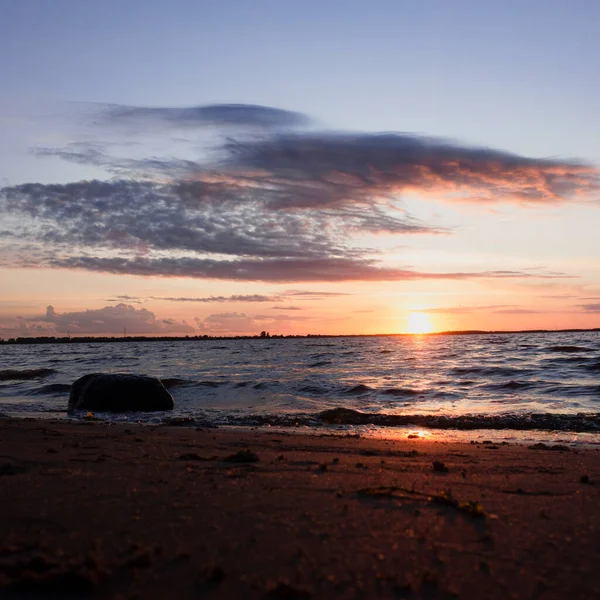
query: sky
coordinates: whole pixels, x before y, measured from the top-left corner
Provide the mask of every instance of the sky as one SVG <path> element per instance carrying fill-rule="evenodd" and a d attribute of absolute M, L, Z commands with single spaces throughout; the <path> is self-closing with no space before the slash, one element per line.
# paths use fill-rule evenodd
<path fill-rule="evenodd" d="M 600 116 L 597 110 L 600 4 L 594 0 L 447 1 L 259 0 L 105 0 L 99 4 L 73 0 L 0 0 L 0 338 L 47 335 L 127 335 L 368 334 L 482 329 L 496 330 L 600 328 Z"/>

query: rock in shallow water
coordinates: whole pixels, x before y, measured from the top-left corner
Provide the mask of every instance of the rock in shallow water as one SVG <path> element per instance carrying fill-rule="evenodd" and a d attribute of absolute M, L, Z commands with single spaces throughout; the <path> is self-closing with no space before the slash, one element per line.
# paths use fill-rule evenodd
<path fill-rule="evenodd" d="M 68 413 L 77 410 L 89 410 L 113 412 L 140 411 L 157 411 L 172 410 L 174 406 L 173 399 L 160 380 L 153 377 L 125 374 L 107 374 L 98 373 L 86 375 L 74 382 L 71 389 L 68 406 Z"/>
<path fill-rule="evenodd" d="M 318 414 L 318 418 L 322 421 L 328 424 L 363 424 L 368 423 L 369 415 L 353 410 L 339 407 L 339 408 L 330 409 L 323 411 Z"/>

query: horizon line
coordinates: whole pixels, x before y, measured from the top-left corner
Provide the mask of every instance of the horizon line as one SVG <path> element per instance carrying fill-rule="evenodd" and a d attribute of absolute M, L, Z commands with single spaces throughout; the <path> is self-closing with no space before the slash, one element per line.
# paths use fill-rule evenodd
<path fill-rule="evenodd" d="M 453 335 L 512 335 L 516 334 L 598 332 L 600 327 L 595 328 L 538 329 L 512 330 L 452 330 L 435 332 L 419 333 L 402 332 L 398 333 L 348 334 L 290 334 L 216 335 L 212 336 L 207 334 L 189 336 L 160 336 L 139 334 L 122 336 L 112 335 L 108 336 L 83 334 L 62 336 L 37 336 L 0 339 L 0 344 L 7 344 L 14 345 L 18 344 L 71 343 L 80 343 L 84 342 L 93 343 L 116 342 L 153 341 L 208 341 L 212 340 L 287 339 L 334 338 L 389 337 L 415 337 Z"/>

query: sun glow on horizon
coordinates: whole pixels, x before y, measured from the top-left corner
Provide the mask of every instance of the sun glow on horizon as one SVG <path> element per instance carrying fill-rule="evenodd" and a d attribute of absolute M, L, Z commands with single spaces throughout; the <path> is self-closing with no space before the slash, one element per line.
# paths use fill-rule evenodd
<path fill-rule="evenodd" d="M 434 328 L 430 316 L 422 312 L 410 312 L 407 317 L 408 323 L 408 333 L 415 334 L 424 334 L 433 332 Z"/>

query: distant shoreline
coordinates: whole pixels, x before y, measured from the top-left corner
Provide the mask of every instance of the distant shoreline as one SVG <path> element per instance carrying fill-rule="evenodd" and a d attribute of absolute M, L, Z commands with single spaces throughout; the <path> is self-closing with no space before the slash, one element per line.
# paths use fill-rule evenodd
<path fill-rule="evenodd" d="M 0 345 L 56 344 L 81 343 L 112 343 L 135 342 L 173 342 L 241 340 L 305 339 L 342 338 L 402 337 L 417 337 L 472 335 L 499 335 L 532 334 L 582 333 L 593 332 L 600 332 L 600 328 L 578 329 L 571 329 L 549 330 L 543 329 L 521 330 L 458 330 L 426 333 L 422 334 L 405 333 L 373 334 L 315 334 L 293 335 L 273 334 L 275 335 L 217 336 L 202 335 L 194 336 L 101 336 L 57 337 L 51 336 L 10 338 L 6 340 L 0 338 Z"/>

